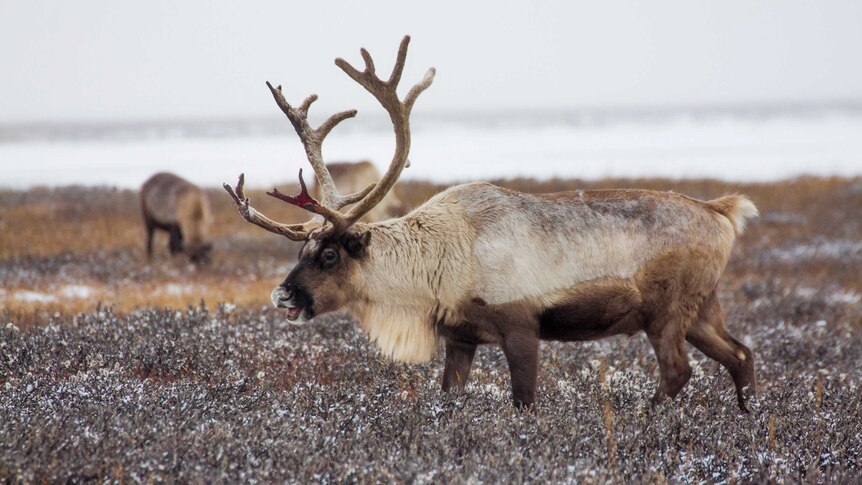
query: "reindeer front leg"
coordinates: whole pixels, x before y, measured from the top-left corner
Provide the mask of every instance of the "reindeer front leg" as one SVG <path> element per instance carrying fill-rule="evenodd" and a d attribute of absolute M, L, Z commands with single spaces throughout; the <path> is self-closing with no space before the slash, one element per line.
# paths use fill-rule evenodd
<path fill-rule="evenodd" d="M 442 391 L 447 392 L 452 389 L 462 389 L 468 380 L 470 370 L 477 346 L 475 343 L 471 343 L 447 338 L 445 340 L 445 363 L 442 386 Z"/>
<path fill-rule="evenodd" d="M 538 369 L 538 362 L 539 340 L 536 332 L 528 329 L 512 329 L 503 336 L 502 347 L 510 369 L 513 401 L 515 406 L 520 408 L 532 405 L 535 401 Z"/>

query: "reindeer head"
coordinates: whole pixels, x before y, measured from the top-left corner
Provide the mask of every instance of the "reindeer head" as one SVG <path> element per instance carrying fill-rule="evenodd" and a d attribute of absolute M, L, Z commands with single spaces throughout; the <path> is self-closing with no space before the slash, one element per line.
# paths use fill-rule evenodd
<path fill-rule="evenodd" d="M 213 247 L 212 243 L 206 242 L 208 243 L 203 243 L 189 246 L 186 251 L 188 253 L 190 261 L 195 264 L 205 266 L 210 264 L 212 260 L 211 254 Z"/>
<path fill-rule="evenodd" d="M 398 98 L 397 91 L 406 59 L 409 36 L 405 36 L 400 45 L 393 70 L 388 80 L 378 79 L 372 58 L 364 48 L 360 50 L 366 69 L 360 72 L 341 58 L 335 60 L 336 65 L 373 95 L 388 113 L 393 125 L 396 143 L 394 155 L 388 169 L 379 182 L 353 194 L 340 196 L 322 158 L 322 141 L 337 124 L 356 115 L 356 109 L 334 114 L 314 130 L 307 121 L 308 110 L 318 96 L 311 95 L 297 108 L 290 105 L 283 96 L 281 86 L 275 88 L 266 82 L 277 104 L 290 121 L 303 144 L 308 160 L 315 172 L 321 192 L 321 202 L 309 196 L 301 169 L 299 173 L 300 193 L 295 196 L 286 195 L 275 189 L 267 194 L 316 214 L 312 219 L 302 224 L 283 224 L 274 221 L 253 208 L 243 193 L 244 175 L 240 175 L 235 189 L 224 183 L 225 188 L 236 204 L 242 217 L 252 224 L 295 241 L 305 241 L 297 263 L 284 282 L 273 290 L 271 297 L 275 307 L 286 309 L 289 321 L 303 321 L 321 313 L 338 310 L 357 297 L 356 275 L 358 266 L 366 254 L 371 234 L 355 223 L 376 205 L 392 188 L 404 168 L 409 165 L 410 132 L 409 117 L 416 99 L 433 81 L 435 70 L 430 68 L 422 80 L 410 89 L 403 102 Z M 355 204 L 346 213 L 340 210 L 351 204 Z"/>
<path fill-rule="evenodd" d="M 296 265 L 281 284 L 272 291 L 271 298 L 275 307 L 286 309 L 288 320 L 294 323 L 302 323 L 316 315 L 338 310 L 359 296 L 361 282 L 358 277 L 358 266 L 366 255 L 371 236 L 370 232 L 351 229 L 339 235 L 334 235 L 322 240 L 310 239 L 302 248 Z"/>

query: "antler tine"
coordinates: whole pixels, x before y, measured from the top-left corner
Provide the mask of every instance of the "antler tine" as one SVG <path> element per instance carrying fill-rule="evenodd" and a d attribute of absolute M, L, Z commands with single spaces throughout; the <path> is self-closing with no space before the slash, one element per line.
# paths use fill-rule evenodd
<path fill-rule="evenodd" d="M 365 197 L 376 187 L 377 183 L 372 183 L 361 191 L 346 195 L 341 197 L 338 206 L 333 208 L 340 209 L 347 205 L 353 204 L 359 201 Z"/>
<path fill-rule="evenodd" d="M 245 220 L 266 230 L 286 237 L 292 240 L 299 241 L 307 239 L 311 231 L 317 228 L 307 223 L 303 225 L 288 225 L 276 222 L 266 216 L 251 206 L 248 198 L 245 197 L 243 188 L 244 184 L 244 174 L 240 174 L 237 185 L 235 189 L 226 183 L 222 185 L 236 204 L 240 214 Z M 318 222 L 318 226 L 323 225 Z"/>
<path fill-rule="evenodd" d="M 283 95 L 281 85 L 274 87 L 268 80 L 266 84 L 270 90 L 278 106 L 287 117 L 297 132 L 301 139 L 306 136 L 312 131 L 307 122 L 307 111 L 312 103 L 317 99 L 317 95 L 309 95 L 297 109 L 290 105 Z"/>
<path fill-rule="evenodd" d="M 307 119 L 308 111 L 312 103 L 319 99 L 314 93 L 305 99 L 299 108 L 294 108 L 288 103 L 283 95 L 281 87 L 273 88 L 272 84 L 267 81 L 266 83 L 279 107 L 291 122 L 305 149 L 309 162 L 314 170 L 321 189 L 322 205 L 327 206 L 338 203 L 340 197 L 330 174 L 323 161 L 322 154 L 322 143 L 331 130 L 341 122 L 356 115 L 358 111 L 354 110 L 342 111 L 331 116 L 320 125 L 317 129 L 313 129 L 309 124 Z"/>
<path fill-rule="evenodd" d="M 365 72 L 373 75 L 376 72 L 374 63 L 372 58 L 369 53 L 364 47 L 360 49 L 361 56 L 362 56 L 366 66 Z"/>
<path fill-rule="evenodd" d="M 436 69 L 432 67 L 428 69 L 422 80 L 411 88 L 406 97 L 403 103 L 406 113 L 409 115 L 412 110 L 413 105 L 420 94 L 426 90 L 431 85 L 436 74 Z M 409 160 L 408 162 L 407 161 L 409 167 Z"/>
<path fill-rule="evenodd" d="M 366 65 L 365 71 L 361 72 L 342 58 L 336 59 L 335 63 L 350 77 L 373 95 L 390 115 L 396 138 L 396 150 L 388 169 L 376 186 L 370 190 L 366 197 L 360 199 L 344 217 L 348 226 L 354 223 L 375 206 L 391 189 L 403 170 L 409 163 L 407 158 L 410 146 L 410 136 L 409 117 L 416 99 L 432 84 L 436 72 L 434 68 L 429 69 L 421 81 L 411 88 L 403 102 L 398 99 L 397 90 L 403 72 L 410 40 L 410 36 L 405 36 L 400 44 L 393 69 L 388 81 L 381 80 L 375 73 L 373 61 L 365 48 L 360 51 Z"/>
<path fill-rule="evenodd" d="M 321 142 L 335 126 L 343 120 L 355 117 L 357 113 L 357 110 L 354 109 L 350 110 L 346 110 L 333 115 L 321 124 L 316 131 L 316 135 Z"/>
<path fill-rule="evenodd" d="M 304 100 L 299 109 L 303 113 L 307 115 L 307 113 L 312 103 L 314 103 L 319 97 L 315 94 L 311 94 Z M 279 87 L 279 93 L 281 90 L 279 85 Z"/>
<path fill-rule="evenodd" d="M 276 188 L 266 194 L 293 205 L 297 206 L 315 214 L 321 215 L 325 219 L 330 221 L 335 225 L 341 226 L 343 223 L 343 216 L 335 210 L 322 204 L 312 197 L 308 192 L 306 184 L 302 175 L 302 168 L 299 172 L 300 193 L 296 196 L 290 196 L 282 193 Z"/>
<path fill-rule="evenodd" d="M 388 84 L 395 86 L 399 84 L 406 61 L 407 52 L 410 39 L 410 35 L 405 35 L 401 42 L 396 58 L 396 62 L 393 68 Z"/>

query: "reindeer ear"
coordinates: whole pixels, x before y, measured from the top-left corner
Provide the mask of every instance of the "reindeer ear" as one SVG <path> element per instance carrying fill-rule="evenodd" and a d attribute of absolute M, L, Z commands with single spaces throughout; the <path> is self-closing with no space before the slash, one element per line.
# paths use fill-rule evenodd
<path fill-rule="evenodd" d="M 370 242 L 371 236 L 370 231 L 357 232 L 349 231 L 342 236 L 342 245 L 347 252 L 352 258 L 357 259 L 364 257 L 367 252 L 367 248 Z"/>

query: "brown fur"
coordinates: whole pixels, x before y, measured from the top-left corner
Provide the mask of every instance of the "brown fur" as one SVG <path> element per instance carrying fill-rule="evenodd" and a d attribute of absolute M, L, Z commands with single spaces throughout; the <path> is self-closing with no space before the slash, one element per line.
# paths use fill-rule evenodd
<path fill-rule="evenodd" d="M 750 349 L 728 334 L 724 328 L 715 288 L 717 282 L 715 268 L 708 268 L 718 259 L 701 251 L 684 249 L 668 252 L 640 271 L 633 280 L 605 279 L 584 283 L 570 289 L 557 304 L 537 314 L 532 305 L 525 303 L 488 307 L 473 302 L 460 309 L 460 322 L 456 324 L 441 323 L 438 329 L 446 344 L 446 366 L 443 383 L 443 389 L 463 386 L 469 373 L 469 368 L 476 345 L 491 343 L 501 345 L 510 363 L 514 401 L 519 405 L 532 403 L 535 397 L 537 345 L 538 340 L 582 341 L 598 339 L 621 334 L 632 335 L 641 331 L 645 332 L 657 356 L 661 380 L 654 399 L 676 396 L 692 375 L 683 343 L 687 340 L 709 357 L 719 361 L 730 372 L 736 386 L 740 408 L 746 410 L 743 393 L 754 391 L 754 356 Z"/>
<path fill-rule="evenodd" d="M 211 212 L 209 202 L 204 192 L 197 186 L 176 175 L 168 173 L 158 173 L 149 178 L 142 186 L 140 194 L 141 204 L 146 233 L 146 246 L 148 258 L 153 254 L 152 243 L 155 231 L 160 229 L 170 234 L 169 251 L 173 254 L 181 252 L 186 253 L 193 262 L 207 262 L 212 245 L 207 240 L 208 231 L 211 220 Z"/>

